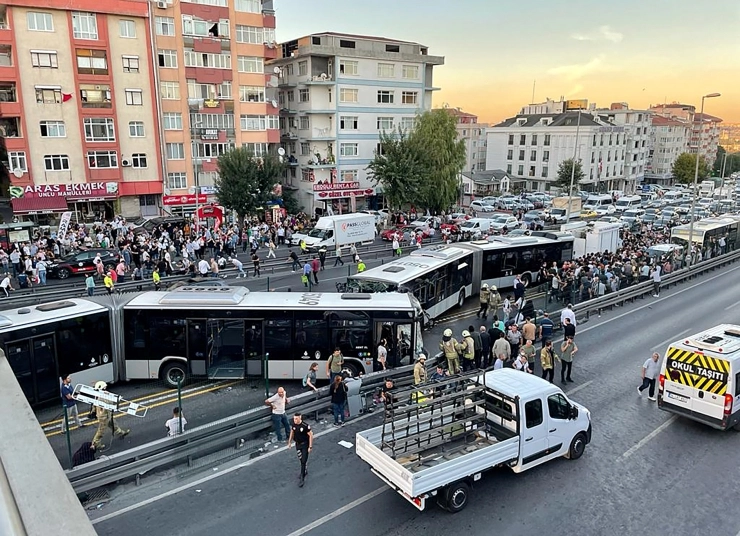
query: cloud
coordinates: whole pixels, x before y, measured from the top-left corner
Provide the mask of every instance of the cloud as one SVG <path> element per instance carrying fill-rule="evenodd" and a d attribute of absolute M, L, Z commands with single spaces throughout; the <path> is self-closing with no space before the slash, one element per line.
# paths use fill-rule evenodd
<path fill-rule="evenodd" d="M 570 81 L 576 81 L 591 73 L 605 70 L 607 68 L 604 65 L 605 55 L 599 55 L 586 63 L 557 66 L 548 70 L 548 73 L 552 75 L 561 76 Z"/>
<path fill-rule="evenodd" d="M 573 39 L 579 41 L 598 41 L 605 40 L 614 43 L 618 43 L 622 41 L 625 36 L 621 33 L 611 29 L 609 25 L 604 25 L 599 28 L 597 33 L 585 34 L 577 33 L 570 36 Z"/>

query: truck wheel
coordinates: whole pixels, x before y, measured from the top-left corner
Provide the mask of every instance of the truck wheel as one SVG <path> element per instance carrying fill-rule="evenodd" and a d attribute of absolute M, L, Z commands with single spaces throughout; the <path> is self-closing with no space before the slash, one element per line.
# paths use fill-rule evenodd
<path fill-rule="evenodd" d="M 466 482 L 458 482 L 449 486 L 446 491 L 446 507 L 449 512 L 454 513 L 460 512 L 462 510 L 467 506 L 470 492 L 470 488 Z"/>
<path fill-rule="evenodd" d="M 186 367 L 183 363 L 175 361 L 166 365 L 161 374 L 161 376 L 166 386 L 170 388 L 178 388 L 178 379 L 181 385 L 185 385 L 187 378 Z"/>
<path fill-rule="evenodd" d="M 465 291 L 466 290 L 462 289 L 459 294 L 457 305 L 458 308 L 460 308 L 464 305 L 465 297 Z"/>
<path fill-rule="evenodd" d="M 587 440 L 586 436 L 583 432 L 579 432 L 573 439 L 570 446 L 567 457 L 572 460 L 579 459 L 583 454 L 585 450 Z"/>

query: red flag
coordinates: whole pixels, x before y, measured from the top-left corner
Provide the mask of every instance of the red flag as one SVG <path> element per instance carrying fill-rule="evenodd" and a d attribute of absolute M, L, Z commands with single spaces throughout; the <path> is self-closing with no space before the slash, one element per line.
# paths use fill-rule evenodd
<path fill-rule="evenodd" d="M 72 99 L 72 94 L 68 94 L 62 93 L 62 102 L 66 102 Z"/>

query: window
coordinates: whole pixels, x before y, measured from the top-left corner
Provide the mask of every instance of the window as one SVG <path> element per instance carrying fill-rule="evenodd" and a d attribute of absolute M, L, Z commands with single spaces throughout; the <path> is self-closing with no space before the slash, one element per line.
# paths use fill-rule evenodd
<path fill-rule="evenodd" d="M 310 148 L 310 144 L 303 141 L 300 145 L 300 154 L 303 155 L 310 155 L 311 153 Z"/>
<path fill-rule="evenodd" d="M 356 44 L 355 45 L 355 41 L 345 40 L 340 40 L 339 45 L 342 48 L 347 48 L 354 49 Z"/>
<path fill-rule="evenodd" d="M 301 116 L 299 119 L 299 129 L 304 130 L 306 130 L 310 128 L 310 121 L 308 116 Z"/>
<path fill-rule="evenodd" d="M 514 135 L 512 134 L 511 133 L 508 137 L 508 145 L 513 145 L 514 143 Z"/>
<path fill-rule="evenodd" d="M 106 52 L 103 50 L 81 49 L 77 49 L 76 53 L 77 69 L 79 74 L 104 75 L 108 75 L 108 69 Z"/>
<path fill-rule="evenodd" d="M 187 178 L 185 172 L 175 172 L 171 173 L 168 173 L 167 179 L 168 181 L 168 187 L 171 189 L 183 189 L 187 187 Z"/>
<path fill-rule="evenodd" d="M 545 166 L 542 169 L 541 177 L 546 178 L 548 177 L 548 168 L 549 167 Z"/>
<path fill-rule="evenodd" d="M 235 10 L 237 11 L 251 13 L 261 13 L 262 9 L 261 0 L 235 0 Z"/>
<path fill-rule="evenodd" d="M 393 130 L 394 126 L 394 117 L 377 117 L 377 130 Z"/>
<path fill-rule="evenodd" d="M 155 17 L 155 30 L 157 35 L 168 36 L 175 36 L 175 29 L 174 18 L 170 17 L 161 17 L 157 16 L 159 17 Z"/>
<path fill-rule="evenodd" d="M 358 89 L 340 88 L 340 102 L 345 103 L 358 103 Z"/>
<path fill-rule="evenodd" d="M 239 86 L 240 98 L 240 102 L 265 102 L 265 88 L 258 86 Z"/>
<path fill-rule="evenodd" d="M 143 97 L 141 89 L 125 89 L 126 103 L 128 105 L 143 105 Z"/>
<path fill-rule="evenodd" d="M 354 182 L 358 180 L 358 169 L 346 169 L 341 171 L 341 182 Z"/>
<path fill-rule="evenodd" d="M 160 85 L 161 98 L 167 100 L 180 100 L 180 90 L 178 82 L 162 81 Z"/>
<path fill-rule="evenodd" d="M 83 12 L 73 12 L 72 16 L 73 34 L 75 39 L 98 40 L 97 22 L 95 13 Z"/>
<path fill-rule="evenodd" d="M 299 62 L 298 63 L 298 74 L 299 76 L 303 76 L 307 75 L 308 69 L 308 62 L 306 61 L 301 61 Z"/>
<path fill-rule="evenodd" d="M 60 86 L 35 86 L 36 102 L 39 103 L 49 104 L 54 103 L 62 103 L 62 94 Z"/>
<path fill-rule="evenodd" d="M 358 75 L 358 61 L 344 60 L 340 60 L 339 65 L 339 70 L 340 74 L 351 75 L 355 76 Z"/>
<path fill-rule="evenodd" d="M 571 406 L 564 396 L 561 394 L 556 394 L 548 397 L 547 399 L 549 416 L 554 419 L 567 420 L 569 416 Z"/>
<path fill-rule="evenodd" d="M 109 168 L 117 168 L 118 164 L 117 153 L 114 151 L 88 151 L 87 156 L 88 164 L 90 168 L 104 169 Z"/>
<path fill-rule="evenodd" d="M 45 171 L 69 170 L 70 168 L 69 159 L 68 155 L 45 155 L 44 157 Z"/>
<path fill-rule="evenodd" d="M 255 131 L 266 130 L 266 119 L 264 115 L 242 115 L 240 119 L 241 119 L 241 130 L 246 131 Z"/>
<path fill-rule="evenodd" d="M 519 150 L 518 160 L 524 160 L 525 158 L 525 151 L 523 150 Z"/>
<path fill-rule="evenodd" d="M 41 137 L 50 138 L 62 138 L 66 137 L 66 132 L 65 123 L 62 121 L 41 121 L 40 124 Z"/>
<path fill-rule="evenodd" d="M 340 156 L 358 156 L 359 152 L 358 143 L 341 143 L 340 146 Z"/>
<path fill-rule="evenodd" d="M 358 116 L 340 116 L 340 130 L 358 130 Z"/>
<path fill-rule="evenodd" d="M 531 145 L 537 145 L 537 142 L 538 138 L 537 134 L 533 134 L 531 138 Z"/>
<path fill-rule="evenodd" d="M 519 165 L 518 168 L 518 176 L 523 176 L 524 172 L 524 168 L 523 165 Z"/>
<path fill-rule="evenodd" d="M 377 103 L 383 103 L 392 104 L 394 101 L 394 92 L 387 90 L 379 90 L 377 93 Z"/>
<path fill-rule="evenodd" d="M 234 142 L 228 142 L 226 143 L 197 143 L 195 146 L 197 158 L 217 158 L 222 155 L 231 150 L 234 149 Z"/>
<path fill-rule="evenodd" d="M 399 45 L 393 45 L 387 44 L 385 48 L 386 48 L 386 52 L 397 53 L 401 52 L 400 51 L 400 49 Z"/>
<path fill-rule="evenodd" d="M 12 171 L 19 169 L 24 173 L 28 171 L 26 155 L 24 151 L 8 151 L 8 157 L 9 169 Z"/>
<path fill-rule="evenodd" d="M 395 78 L 395 65 L 386 63 L 378 63 L 377 68 L 377 76 L 380 78 Z"/>
<path fill-rule="evenodd" d="M 238 71 L 248 73 L 264 73 L 264 58 L 258 57 L 238 56 Z"/>
<path fill-rule="evenodd" d="M 136 38 L 136 31 L 135 22 L 132 20 L 120 20 L 119 22 L 120 36 L 124 38 Z"/>
<path fill-rule="evenodd" d="M 133 153 L 131 160 L 131 166 L 134 168 L 148 168 L 147 162 L 147 158 L 146 154 L 142 153 Z"/>
<path fill-rule="evenodd" d="M 236 41 L 241 43 L 256 44 L 261 45 L 266 42 L 274 41 L 274 33 L 272 33 L 272 29 L 265 28 L 240 25 L 236 25 Z"/>
<path fill-rule="evenodd" d="M 110 86 L 108 85 L 80 84 L 80 97 L 82 108 L 112 108 Z"/>
<path fill-rule="evenodd" d="M 402 77 L 405 79 L 414 79 L 414 80 L 419 78 L 419 66 L 413 65 L 403 65 L 402 70 Z"/>
<path fill-rule="evenodd" d="M 538 426 L 543 423 L 543 418 L 542 403 L 540 399 L 536 399 L 528 402 L 525 404 L 525 408 L 526 428 L 532 428 Z"/>
<path fill-rule="evenodd" d="M 549 162 L 549 150 L 545 150 L 544 152 L 543 150 L 543 162 Z"/>
<path fill-rule="evenodd" d="M 299 101 L 302 102 L 309 102 L 309 89 L 307 88 L 303 88 L 299 90 Z"/>
<path fill-rule="evenodd" d="M 265 156 L 268 152 L 267 143 L 243 143 L 242 146 L 251 154 L 255 156 Z M 290 152 L 295 152 L 295 147 L 294 149 Z"/>
<path fill-rule="evenodd" d="M 290 102 L 294 102 L 295 100 L 295 95 L 293 90 L 291 90 L 287 92 L 287 101 Z"/>
<path fill-rule="evenodd" d="M 230 32 L 229 27 L 229 21 L 226 19 L 220 19 L 219 22 L 214 23 L 188 15 L 182 15 L 182 35 L 206 37 L 217 37 L 219 36 L 228 37 Z"/>
<path fill-rule="evenodd" d="M 83 122 L 85 134 L 85 140 L 89 142 L 108 142 L 115 141 L 115 131 L 113 118 L 85 118 Z"/>
<path fill-rule="evenodd" d="M 417 104 L 418 100 L 418 92 L 412 91 L 402 91 L 402 104 Z"/>
<path fill-rule="evenodd" d="M 159 67 L 168 68 L 178 68 L 177 55 L 177 50 L 158 50 L 158 63 Z M 186 55 L 186 66 L 187 64 L 187 53 Z"/>
<path fill-rule="evenodd" d="M 123 72 L 128 73 L 139 73 L 139 56 L 122 56 Z"/>
<path fill-rule="evenodd" d="M 530 154 L 530 160 L 532 161 L 536 161 L 537 158 L 537 154 L 536 150 L 532 150 Z"/>
<path fill-rule="evenodd" d="M 185 158 L 184 151 L 184 143 L 166 143 L 166 158 L 169 160 L 182 160 Z"/>
<path fill-rule="evenodd" d="M 183 130 L 182 118 L 182 114 L 178 112 L 164 112 L 163 115 L 163 128 L 166 130 Z"/>
<path fill-rule="evenodd" d="M 58 62 L 57 53 L 54 51 L 31 51 L 32 66 L 39 68 L 58 68 Z"/>
<path fill-rule="evenodd" d="M 525 145 L 526 143 L 526 135 L 520 135 L 520 140 L 519 144 L 521 145 Z"/>
<path fill-rule="evenodd" d="M 141 121 L 129 121 L 129 137 L 145 137 L 144 123 Z"/>
<path fill-rule="evenodd" d="M 507 164 L 507 167 L 506 172 L 509 174 L 513 173 L 512 172 L 512 164 Z"/>
<path fill-rule="evenodd" d="M 513 158 L 513 150 L 511 149 L 510 148 L 507 152 L 507 160 L 512 160 Z"/>
<path fill-rule="evenodd" d="M 412 130 L 414 127 L 416 119 L 415 117 L 402 117 L 400 121 L 400 125 L 401 129 L 405 131 Z"/>
<path fill-rule="evenodd" d="M 54 31 L 52 15 L 50 13 L 32 12 L 27 13 L 28 30 L 33 31 L 43 31 L 50 32 Z"/>

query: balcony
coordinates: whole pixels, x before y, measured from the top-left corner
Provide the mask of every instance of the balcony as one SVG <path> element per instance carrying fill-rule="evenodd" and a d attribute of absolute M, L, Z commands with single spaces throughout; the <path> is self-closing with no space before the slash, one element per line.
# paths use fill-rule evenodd
<path fill-rule="evenodd" d="M 297 140 L 299 135 L 295 132 L 291 131 L 288 132 L 281 132 L 281 139 L 293 140 Z"/>
<path fill-rule="evenodd" d="M 321 85 L 330 86 L 335 84 L 335 82 L 332 78 L 331 74 L 328 74 L 323 72 L 312 76 L 307 79 L 303 84 L 308 85 Z"/>
<path fill-rule="evenodd" d="M 279 110 L 280 115 L 293 115 L 297 114 L 297 110 L 286 107 L 284 107 Z"/>
<path fill-rule="evenodd" d="M 12 49 L 11 45 L 0 45 L 0 68 L 5 67 L 13 67 L 12 56 Z"/>
<path fill-rule="evenodd" d="M 5 82 L 0 82 L 0 116 L 21 116 L 21 109 L 20 104 L 18 101 L 15 83 Z"/>
<path fill-rule="evenodd" d="M 0 117 L 0 134 L 7 138 L 17 138 L 21 137 L 20 124 L 20 117 Z"/>

